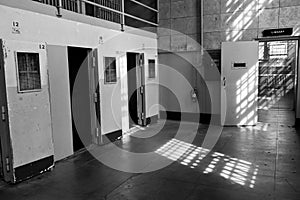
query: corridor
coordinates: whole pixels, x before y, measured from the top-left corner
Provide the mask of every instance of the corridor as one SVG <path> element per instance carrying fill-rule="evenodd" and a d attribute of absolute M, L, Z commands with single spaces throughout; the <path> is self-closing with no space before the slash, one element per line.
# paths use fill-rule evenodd
<path fill-rule="evenodd" d="M 88 151 L 84 150 L 71 157 L 57 163 L 53 171 L 36 177 L 30 180 L 14 185 L 8 185 L 3 183 L 0 187 L 0 193 L 1 199 L 29 199 L 85 199 L 171 199 L 225 199 L 271 199 L 298 199 L 300 194 L 300 178 L 299 174 L 300 160 L 300 133 L 291 126 L 276 122 L 268 123 L 261 123 L 253 127 L 228 127 L 224 128 L 221 136 L 212 151 L 200 148 L 209 126 L 200 124 L 192 144 L 174 138 L 180 122 L 170 121 L 161 121 L 157 124 L 143 130 L 137 127 L 137 131 L 117 142 L 98 147 L 91 147 Z M 153 172 L 136 174 L 121 172 L 105 166 L 89 153 L 89 151 L 101 156 L 110 151 L 114 144 L 125 150 L 138 153 L 155 152 L 160 156 L 174 161 L 171 165 Z M 182 123 L 183 131 L 187 137 L 193 132 L 189 123 Z M 160 130 L 157 134 L 153 135 L 156 130 Z"/>

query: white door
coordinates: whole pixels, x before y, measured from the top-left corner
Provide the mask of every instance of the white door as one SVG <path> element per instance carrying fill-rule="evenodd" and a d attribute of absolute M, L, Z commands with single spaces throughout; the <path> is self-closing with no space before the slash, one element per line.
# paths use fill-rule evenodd
<path fill-rule="evenodd" d="M 54 162 L 54 154 L 52 138 L 52 134 L 50 110 L 49 92 L 47 64 L 46 47 L 46 43 L 37 43 L 16 41 L 6 40 L 2 40 L 2 45 L 1 50 L 3 55 L 4 71 L 3 69 L 5 80 L 5 89 L 7 105 L 2 105 L 2 119 L 8 123 L 7 131 L 9 132 L 10 146 L 12 152 L 11 158 L 6 159 L 6 170 L 13 173 L 13 177 L 5 180 L 13 182 L 22 180 L 37 174 L 53 166 Z"/>
<path fill-rule="evenodd" d="M 239 125 L 255 125 L 257 122 L 257 102 L 258 62 L 258 42 L 254 41 L 248 41 L 246 42 L 226 42 L 222 43 L 221 56 L 221 85 L 222 83 L 221 100 L 221 119 L 225 119 L 222 123 L 222 125 L 232 126 Z"/>

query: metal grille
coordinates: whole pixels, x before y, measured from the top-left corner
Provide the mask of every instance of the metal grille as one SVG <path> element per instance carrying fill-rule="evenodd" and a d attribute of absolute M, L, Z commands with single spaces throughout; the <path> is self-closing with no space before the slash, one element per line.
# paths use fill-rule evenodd
<path fill-rule="evenodd" d="M 114 57 L 106 57 L 104 58 L 105 62 L 105 83 L 115 83 L 117 82 L 116 67 L 116 58 Z"/>
<path fill-rule="evenodd" d="M 29 53 L 17 52 L 17 58 L 18 74 L 19 90 L 20 92 L 24 91 L 28 91 L 37 90 L 41 89 L 40 68 L 39 59 L 39 54 L 37 53 Z"/>
<path fill-rule="evenodd" d="M 121 23 L 121 14 L 117 12 L 113 11 L 114 10 L 121 12 L 122 8 L 122 4 L 121 0 L 87 0 L 85 5 L 86 11 L 85 9 L 86 15 L 87 15 L 95 17 L 109 21 L 115 22 L 117 23 Z M 108 9 L 98 6 L 99 5 L 104 6 L 111 9 Z"/>
<path fill-rule="evenodd" d="M 294 91 L 295 68 L 296 64 L 295 58 L 296 56 L 296 45 L 295 41 L 274 41 L 272 42 L 260 42 L 260 52 L 259 73 L 259 91 L 258 95 L 259 99 L 259 109 L 266 109 L 273 108 L 281 98 Z"/>
<path fill-rule="evenodd" d="M 126 0 L 127 1 L 119 0 L 32 0 L 34 1 L 53 6 L 55 6 L 59 9 L 62 8 L 74 12 L 94 17 L 113 22 L 139 28 L 140 27 L 146 27 L 151 26 L 158 27 L 158 6 L 157 8 L 158 2 L 155 0 L 150 1 L 146 1 Z M 122 3 L 125 2 L 125 5 Z M 57 13 L 60 15 L 60 12 Z"/>
<path fill-rule="evenodd" d="M 62 4 L 61 7 L 64 9 L 75 12 L 78 12 L 79 1 L 77 0 L 62 0 Z M 59 4 L 59 0 L 32 0 L 38 2 L 40 2 L 41 3 L 50 5 L 58 7 L 61 6 Z"/>
<path fill-rule="evenodd" d="M 151 60 L 153 59 L 149 60 L 148 61 L 148 74 L 149 72 L 148 77 L 149 78 L 155 78 L 155 60 Z"/>

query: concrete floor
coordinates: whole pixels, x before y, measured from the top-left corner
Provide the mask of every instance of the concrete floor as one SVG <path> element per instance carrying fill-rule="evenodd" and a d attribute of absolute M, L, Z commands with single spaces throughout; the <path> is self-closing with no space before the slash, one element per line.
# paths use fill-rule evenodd
<path fill-rule="evenodd" d="M 140 130 L 123 140 L 115 143 L 118 147 L 137 153 L 157 152 L 157 156 L 168 160 L 172 159 L 172 155 L 182 146 L 187 145 L 189 151 L 192 156 L 187 161 L 188 155 L 182 155 L 177 161 L 162 169 L 147 173 L 125 173 L 106 166 L 100 162 L 87 151 L 83 151 L 68 159 L 58 162 L 52 171 L 16 185 L 9 185 L 2 183 L 0 187 L 0 199 L 25 199 L 35 199 L 39 200 L 56 199 L 85 199 L 128 199 L 132 200 L 157 199 L 178 199 L 182 200 L 203 199 L 273 199 L 299 199 L 300 195 L 300 133 L 291 126 L 279 122 L 261 123 L 254 127 L 224 127 L 221 137 L 211 152 L 201 160 L 201 151 L 190 152 L 200 147 L 206 134 L 207 125 L 200 125 L 195 138 L 191 145 L 179 140 L 174 143 L 174 137 L 179 126 L 178 122 L 169 121 L 165 124 L 161 121 L 145 130 Z M 100 157 L 110 151 L 113 144 L 91 148 L 91 151 Z M 193 132 L 189 123 L 185 123 L 182 132 L 188 136 Z M 172 149 L 172 154 L 164 154 L 168 149 Z M 124 158 L 124 165 L 130 165 Z M 171 140 L 173 146 L 167 147 Z M 163 146 L 162 152 L 156 150 Z M 161 129 L 157 135 L 152 134 Z M 156 160 L 149 160 L 150 164 Z"/>

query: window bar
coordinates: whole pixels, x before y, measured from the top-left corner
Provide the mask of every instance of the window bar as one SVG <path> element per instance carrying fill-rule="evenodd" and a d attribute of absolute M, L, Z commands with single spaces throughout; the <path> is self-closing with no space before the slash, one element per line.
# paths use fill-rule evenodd
<path fill-rule="evenodd" d="M 122 0 L 121 5 L 122 6 L 121 11 L 121 15 L 119 16 L 123 19 L 120 19 L 121 23 L 121 31 L 124 31 L 125 21 L 125 14 L 124 16 L 125 8 L 125 0 Z"/>

